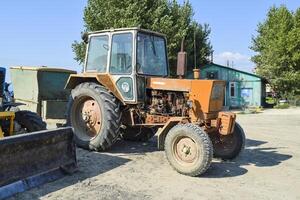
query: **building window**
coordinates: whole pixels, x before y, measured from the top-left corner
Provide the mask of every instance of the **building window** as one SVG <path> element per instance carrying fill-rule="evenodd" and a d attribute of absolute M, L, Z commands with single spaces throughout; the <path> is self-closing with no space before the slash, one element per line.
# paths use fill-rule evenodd
<path fill-rule="evenodd" d="M 218 71 L 208 71 L 206 74 L 206 78 L 209 79 L 218 79 Z"/>
<path fill-rule="evenodd" d="M 234 82 L 230 82 L 230 97 L 236 97 L 236 92 L 235 87 L 236 89 L 236 83 Z"/>

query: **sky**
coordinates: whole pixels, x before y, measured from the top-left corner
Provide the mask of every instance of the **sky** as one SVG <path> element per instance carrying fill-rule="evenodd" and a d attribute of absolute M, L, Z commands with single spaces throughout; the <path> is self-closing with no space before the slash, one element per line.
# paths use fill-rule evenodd
<path fill-rule="evenodd" d="M 80 40 L 83 27 L 83 10 L 88 0 L 28 0 L 24 1 L 16 0 L 10 0 L 0 2 L 0 66 L 8 67 L 11 66 L 46 66 L 66 68 L 81 71 L 81 66 L 73 59 L 74 55 L 70 46 L 74 40 Z M 214 62 L 218 64 L 225 65 L 229 61 L 231 67 L 250 72 L 256 65 L 250 61 L 250 57 L 255 54 L 249 48 L 252 36 L 256 34 L 256 28 L 258 23 L 263 21 L 269 8 L 273 5 L 277 6 L 284 4 L 291 10 L 296 10 L 300 5 L 298 0 L 223 0 L 190 0 L 194 10 L 194 19 L 200 23 L 209 23 L 211 30 L 210 40 L 214 50 Z M 183 0 L 178 0 L 181 4 Z"/>

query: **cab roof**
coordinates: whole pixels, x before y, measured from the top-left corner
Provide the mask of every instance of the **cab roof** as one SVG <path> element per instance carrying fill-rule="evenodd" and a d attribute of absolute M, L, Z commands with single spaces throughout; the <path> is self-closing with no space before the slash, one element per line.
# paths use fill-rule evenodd
<path fill-rule="evenodd" d="M 139 27 L 132 27 L 130 28 L 114 28 L 103 30 L 95 31 L 86 33 L 88 34 L 88 35 L 100 33 L 110 32 L 114 32 L 131 31 L 137 31 L 153 34 L 164 37 L 166 37 L 166 35 L 158 32 L 152 31 L 147 29 L 143 29 Z"/>

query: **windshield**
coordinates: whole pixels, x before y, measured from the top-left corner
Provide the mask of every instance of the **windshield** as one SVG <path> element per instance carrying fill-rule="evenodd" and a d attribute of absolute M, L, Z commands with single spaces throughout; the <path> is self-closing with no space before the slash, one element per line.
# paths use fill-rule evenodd
<path fill-rule="evenodd" d="M 114 34 L 112 38 L 112 46 L 111 55 L 110 68 L 110 72 L 113 74 L 131 74 L 132 68 L 132 52 L 133 47 L 132 43 L 133 37 L 131 33 L 122 33 L 120 34 Z"/>
<path fill-rule="evenodd" d="M 86 70 L 90 71 L 105 72 L 106 70 L 107 65 L 108 49 L 108 37 L 107 35 L 104 35 L 100 36 L 95 36 L 91 37 L 89 44 L 87 61 L 86 66 Z"/>
<path fill-rule="evenodd" d="M 150 75 L 163 76 L 167 76 L 168 74 L 167 68 L 166 51 L 166 47 L 164 38 L 152 35 L 145 34 L 141 33 L 138 33 L 137 42 L 137 72 L 140 74 Z"/>

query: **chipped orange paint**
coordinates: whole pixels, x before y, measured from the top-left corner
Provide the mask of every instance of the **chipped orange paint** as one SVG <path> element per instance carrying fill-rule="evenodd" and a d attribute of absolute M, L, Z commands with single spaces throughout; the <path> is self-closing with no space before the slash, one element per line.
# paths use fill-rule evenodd
<path fill-rule="evenodd" d="M 157 78 L 149 77 L 147 79 L 147 83 L 146 87 L 150 89 L 177 91 L 187 92 L 189 95 L 189 100 L 193 101 L 193 106 L 190 111 L 189 116 L 192 122 L 196 122 L 200 120 L 212 119 L 217 117 L 217 113 L 222 109 L 224 96 L 225 81 L 215 80 L 201 80 L 181 79 L 161 78 Z M 90 73 L 86 73 L 82 74 L 74 74 L 70 75 L 69 79 L 65 88 L 70 89 L 83 82 L 90 81 L 96 81 L 100 83 L 107 88 L 124 104 L 125 104 L 110 75 L 106 74 Z M 223 89 L 221 96 L 221 98 L 215 99 L 211 98 L 213 86 L 217 84 L 221 84 Z"/>
<path fill-rule="evenodd" d="M 201 119 L 209 119 L 215 116 L 214 112 L 218 112 L 222 109 L 224 96 L 225 81 L 215 80 L 199 80 L 181 79 L 159 78 L 147 78 L 147 88 L 153 89 L 175 91 L 181 91 L 189 93 L 189 100 L 193 101 L 193 106 L 189 114 L 192 122 L 195 122 Z M 214 85 L 219 84 L 223 87 L 222 93 L 218 99 L 212 99 L 211 97 Z"/>
<path fill-rule="evenodd" d="M 80 74 L 71 74 L 65 87 L 67 89 L 72 89 L 76 87 L 79 84 L 83 82 L 92 81 L 97 81 L 109 90 L 124 104 L 123 100 L 121 95 L 117 89 L 110 75 L 106 74 L 92 73 L 84 73 Z"/>

